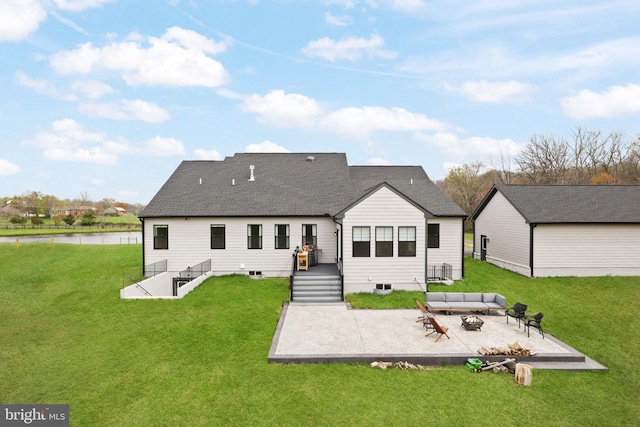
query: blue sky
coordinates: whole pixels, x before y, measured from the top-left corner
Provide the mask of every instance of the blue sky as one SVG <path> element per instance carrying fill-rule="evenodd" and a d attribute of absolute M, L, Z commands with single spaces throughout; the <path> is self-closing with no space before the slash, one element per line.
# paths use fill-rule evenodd
<path fill-rule="evenodd" d="M 422 165 L 432 179 L 443 179 L 449 167 L 479 160 L 488 164 L 517 154 L 533 133 L 566 136 L 577 126 L 605 131 L 620 130 L 633 137 L 640 131 L 640 3 L 636 0 L 587 1 L 537 0 L 518 2 L 491 0 L 464 1 L 384 0 L 0 0 L 0 196 L 12 196 L 30 190 L 72 199 L 86 192 L 96 201 L 106 197 L 129 203 L 147 203 L 183 159 L 220 160 L 236 151 L 346 152 L 350 164 Z"/>

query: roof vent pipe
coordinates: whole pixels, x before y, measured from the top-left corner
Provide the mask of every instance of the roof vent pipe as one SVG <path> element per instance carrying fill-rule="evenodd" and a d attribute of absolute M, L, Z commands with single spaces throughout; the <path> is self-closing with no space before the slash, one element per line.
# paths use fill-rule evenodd
<path fill-rule="evenodd" d="M 254 171 L 255 167 L 254 165 L 251 165 L 249 166 L 250 170 L 250 176 L 249 181 L 255 181 Z"/>
<path fill-rule="evenodd" d="M 199 185 L 203 184 L 202 183 L 202 178 L 199 178 Z"/>
<path fill-rule="evenodd" d="M 410 182 L 411 185 L 413 185 L 413 179 L 411 179 Z"/>
<path fill-rule="evenodd" d="M 232 186 L 235 186 L 235 179 L 232 179 Z"/>

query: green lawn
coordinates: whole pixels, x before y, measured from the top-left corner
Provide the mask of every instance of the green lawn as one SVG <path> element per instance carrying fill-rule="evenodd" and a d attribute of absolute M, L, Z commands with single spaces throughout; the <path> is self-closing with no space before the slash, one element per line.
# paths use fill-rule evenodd
<path fill-rule="evenodd" d="M 376 370 L 365 364 L 318 365 L 269 365 L 266 360 L 282 305 L 288 294 L 286 279 L 253 280 L 240 276 L 210 279 L 182 300 L 174 301 L 123 301 L 118 298 L 124 273 L 141 266 L 140 245 L 91 246 L 31 244 L 0 244 L 0 403 L 69 403 L 72 426 L 333 425 L 528 426 L 635 426 L 640 415 L 637 393 L 640 388 L 640 376 L 634 362 L 638 353 L 640 278 L 558 279 L 528 279 L 466 258 L 466 280 L 437 290 L 496 291 L 503 293 L 510 303 L 520 300 L 528 303 L 532 310 L 545 311 L 546 330 L 610 368 L 609 372 L 566 372 L 534 370 L 532 387 L 518 386 L 509 374 L 469 373 L 462 367 L 436 367 L 424 371 Z M 410 306 L 421 293 L 395 292 L 387 297 L 350 295 L 356 306 Z"/>

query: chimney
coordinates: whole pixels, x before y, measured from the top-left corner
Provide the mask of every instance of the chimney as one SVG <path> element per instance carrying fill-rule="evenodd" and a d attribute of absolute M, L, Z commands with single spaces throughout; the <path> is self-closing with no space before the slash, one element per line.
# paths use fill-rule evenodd
<path fill-rule="evenodd" d="M 255 167 L 254 165 L 251 165 L 249 166 L 250 170 L 250 176 L 249 181 L 255 181 L 254 171 Z"/>

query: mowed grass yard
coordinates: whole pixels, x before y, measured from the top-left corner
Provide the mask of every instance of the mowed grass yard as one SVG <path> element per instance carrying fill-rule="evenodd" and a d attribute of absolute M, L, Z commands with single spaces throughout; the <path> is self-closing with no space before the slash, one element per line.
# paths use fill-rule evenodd
<path fill-rule="evenodd" d="M 123 273 L 141 266 L 141 247 L 137 245 L 90 246 L 33 244 L 0 244 L 0 403 L 69 403 L 72 426 L 209 426 L 214 425 L 421 426 L 636 426 L 640 417 L 638 351 L 640 278 L 528 279 L 467 258 L 465 280 L 450 287 L 431 287 L 453 291 L 496 291 L 504 294 L 510 304 L 518 300 L 528 303 L 533 311 L 544 311 L 546 330 L 611 369 L 605 372 L 534 371 L 532 387 L 518 386 L 509 374 L 469 373 L 462 367 L 433 367 L 424 371 L 378 370 L 363 364 L 305 365 L 267 364 L 267 356 L 283 303 L 288 297 L 288 280 L 276 279 L 254 280 L 239 276 L 210 279 L 185 298 L 177 301 L 122 301 L 119 297 Z M 348 297 L 359 307 L 411 307 L 420 293 L 395 292 L 386 297 L 356 295 Z"/>

